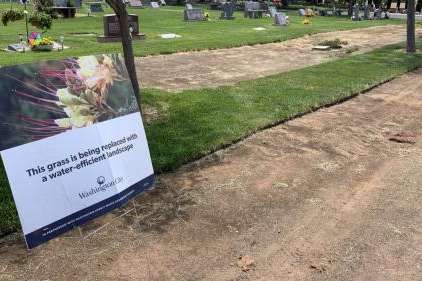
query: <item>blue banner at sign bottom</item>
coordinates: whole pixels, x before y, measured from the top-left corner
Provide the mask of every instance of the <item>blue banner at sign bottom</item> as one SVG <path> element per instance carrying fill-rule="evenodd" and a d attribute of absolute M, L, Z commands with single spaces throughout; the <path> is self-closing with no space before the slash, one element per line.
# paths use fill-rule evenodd
<path fill-rule="evenodd" d="M 36 247 L 64 233 L 93 219 L 103 215 L 112 210 L 122 206 L 137 195 L 151 188 L 154 184 L 155 179 L 154 175 L 151 175 L 121 192 L 113 196 L 77 212 L 55 222 L 45 226 L 24 236 L 29 249 Z"/>

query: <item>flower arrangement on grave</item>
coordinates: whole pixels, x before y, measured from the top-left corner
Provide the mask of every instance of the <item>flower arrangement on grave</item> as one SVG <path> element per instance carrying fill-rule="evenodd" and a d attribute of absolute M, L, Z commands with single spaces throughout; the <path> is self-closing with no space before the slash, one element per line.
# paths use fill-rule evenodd
<path fill-rule="evenodd" d="M 309 19 L 307 18 L 306 18 L 301 22 L 305 25 L 307 25 L 311 23 Z"/>
<path fill-rule="evenodd" d="M 138 107 L 127 71 L 124 64 L 124 59 L 119 55 L 99 55 L 65 59 L 58 62 L 48 62 L 39 65 L 34 74 L 28 71 L 28 77 L 12 77 L 20 85 L 12 92 L 20 100 L 20 104 L 25 104 L 25 112 L 10 124 L 15 127 L 17 135 L 33 140 L 37 140 L 48 137 L 70 130 L 83 127 L 138 111 Z"/>
<path fill-rule="evenodd" d="M 45 37 L 40 33 L 36 32 L 32 32 L 29 37 L 29 45 L 33 50 L 50 51 L 53 49 L 53 43 L 54 43 L 51 38 L 47 37 Z"/>
<path fill-rule="evenodd" d="M 305 16 L 306 17 L 310 17 L 308 18 L 315 16 L 315 15 L 314 11 L 310 9 L 306 9 L 304 17 Z"/>

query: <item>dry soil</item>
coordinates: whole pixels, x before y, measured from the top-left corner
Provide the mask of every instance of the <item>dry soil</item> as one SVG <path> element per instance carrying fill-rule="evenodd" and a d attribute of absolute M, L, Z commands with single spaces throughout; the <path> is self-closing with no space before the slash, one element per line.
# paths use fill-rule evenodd
<path fill-rule="evenodd" d="M 142 87 L 163 89 L 173 91 L 180 91 L 186 89 L 195 89 L 207 87 L 215 87 L 223 85 L 231 85 L 244 80 L 249 80 L 295 69 L 307 67 L 354 54 L 366 52 L 391 44 L 406 41 L 406 32 L 404 26 L 389 25 L 368 28 L 317 34 L 277 43 L 241 47 L 237 48 L 181 53 L 167 55 L 136 58 L 138 74 Z M 319 51 L 311 50 L 313 46 L 325 40 L 337 38 L 349 42 L 342 49 L 331 51 Z M 417 29 L 418 36 L 422 36 L 422 29 Z"/>
<path fill-rule="evenodd" d="M 22 241 L 13 237 L 0 242 L 0 280 L 160 280 L 164 281 L 177 280 L 260 280 L 264 281 L 301 280 L 422 281 L 422 164 L 422 70 L 405 75 L 344 103 L 312 113 L 256 134 L 239 143 L 179 169 L 175 173 L 159 176 L 156 189 L 136 199 L 137 211 L 116 219 L 117 213 L 110 214 L 87 225 L 82 229 L 85 236 L 106 223 L 111 224 L 81 241 L 76 230 L 28 253 Z"/>

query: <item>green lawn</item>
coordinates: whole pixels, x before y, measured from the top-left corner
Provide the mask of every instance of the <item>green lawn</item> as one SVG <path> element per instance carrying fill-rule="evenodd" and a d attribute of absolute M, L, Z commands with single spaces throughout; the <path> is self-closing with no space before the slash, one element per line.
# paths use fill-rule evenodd
<path fill-rule="evenodd" d="M 143 91 L 143 102 L 161 109 L 163 117 L 146 126 L 147 134 L 154 166 L 156 172 L 173 170 L 186 162 L 191 161 L 243 138 L 258 130 L 295 116 L 344 99 L 398 75 L 422 65 L 422 54 L 408 55 L 403 52 L 403 45 L 394 45 L 366 54 L 354 56 L 319 65 L 255 80 L 242 82 L 234 86 L 220 87 L 216 89 L 188 90 L 177 94 L 158 90 L 148 89 Z M 9 187 L 4 173 L 0 168 L 0 235 L 20 229 Z M 418 48 L 422 47 L 422 42 L 418 41 Z"/>
<path fill-rule="evenodd" d="M 162 9 L 130 9 L 130 12 L 138 14 L 140 18 L 141 31 L 147 34 L 147 39 L 143 41 L 134 41 L 134 47 L 136 56 L 194 50 L 220 48 L 280 41 L 300 37 L 307 34 L 372 26 L 376 25 L 401 24 L 401 21 L 386 20 L 382 21 L 370 21 L 352 22 L 349 18 L 326 17 L 315 17 L 310 25 L 303 25 L 296 11 L 288 11 L 292 23 L 286 28 L 273 26 L 272 18 L 252 19 L 245 19 L 240 11 L 235 14 L 236 19 L 231 21 L 219 20 L 219 11 L 209 11 L 211 21 L 204 22 L 183 22 L 183 7 L 170 6 Z M 8 54 L 0 52 L 0 65 L 5 65 L 71 56 L 78 56 L 92 54 L 121 52 L 120 43 L 106 43 L 101 44 L 96 42 L 96 35 L 103 35 L 102 14 L 95 14 L 95 17 L 80 17 L 73 19 L 59 19 L 54 21 L 52 29 L 47 34 L 56 39 L 63 34 L 65 38 L 65 44 L 72 48 L 63 52 L 45 53 Z M 0 47 L 5 48 L 8 44 L 18 42 L 18 33 L 25 33 L 25 27 L 24 20 L 10 24 L 6 27 L 0 25 Z M 181 35 L 181 38 L 168 40 L 158 37 L 163 33 L 175 33 Z M 253 27 L 266 27 L 266 31 L 254 31 Z M 93 36 L 86 35 L 80 36 L 71 33 L 86 33 L 97 34 Z M 4 10 L 10 7 L 6 4 L 0 4 L 0 9 Z M 109 9 L 106 13 L 112 13 Z"/>

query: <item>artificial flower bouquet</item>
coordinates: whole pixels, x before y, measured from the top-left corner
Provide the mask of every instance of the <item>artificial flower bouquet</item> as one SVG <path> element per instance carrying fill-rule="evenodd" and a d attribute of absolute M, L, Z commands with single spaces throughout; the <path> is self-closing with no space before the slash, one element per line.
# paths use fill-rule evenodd
<path fill-rule="evenodd" d="M 32 50 L 37 51 L 52 51 L 53 49 L 53 42 L 51 38 L 43 36 L 41 33 L 36 32 L 32 32 L 29 37 L 29 44 Z"/>

